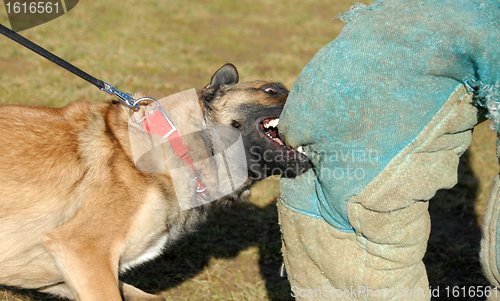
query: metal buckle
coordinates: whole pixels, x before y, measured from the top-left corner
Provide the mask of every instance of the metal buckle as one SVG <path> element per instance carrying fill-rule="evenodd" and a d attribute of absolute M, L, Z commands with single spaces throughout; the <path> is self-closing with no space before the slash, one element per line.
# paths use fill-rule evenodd
<path fill-rule="evenodd" d="M 152 101 L 155 103 L 155 107 L 154 107 L 145 114 L 139 119 L 137 120 L 134 116 L 134 114 L 131 115 L 131 120 L 135 123 L 140 126 L 140 127 L 144 132 L 148 132 L 142 125 L 143 121 L 147 119 L 158 110 L 162 113 L 163 119 L 167 121 L 171 128 L 172 129 L 161 137 L 163 138 L 167 138 L 172 134 L 177 131 L 177 129 L 168 115 L 164 110 L 161 105 L 157 100 L 150 97 L 143 97 L 136 100 L 134 102 L 134 108 L 135 106 L 139 107 L 139 103 L 143 101 Z"/>
<path fill-rule="evenodd" d="M 203 193 L 208 189 L 206 188 L 208 187 L 201 188 L 202 181 L 201 183 L 201 181 L 197 181 L 200 179 L 196 176 L 192 179 L 196 182 L 194 183 L 197 183 L 196 192 L 200 194 L 202 193 L 205 195 L 207 195 Z"/>

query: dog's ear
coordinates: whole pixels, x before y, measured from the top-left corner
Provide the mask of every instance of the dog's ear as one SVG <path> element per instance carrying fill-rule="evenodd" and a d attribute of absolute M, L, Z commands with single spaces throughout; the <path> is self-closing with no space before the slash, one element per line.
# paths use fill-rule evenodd
<path fill-rule="evenodd" d="M 227 63 L 215 72 L 211 79 L 210 87 L 216 89 L 221 86 L 232 85 L 238 83 L 239 79 L 239 75 L 237 70 L 235 66 L 233 64 Z"/>
<path fill-rule="evenodd" d="M 211 82 L 203 89 L 202 94 L 203 98 L 206 102 L 210 102 L 214 99 L 218 92 L 220 87 L 225 86 L 237 84 L 239 80 L 239 76 L 238 72 L 236 68 L 233 64 L 227 63 L 215 72 L 211 79 Z"/>

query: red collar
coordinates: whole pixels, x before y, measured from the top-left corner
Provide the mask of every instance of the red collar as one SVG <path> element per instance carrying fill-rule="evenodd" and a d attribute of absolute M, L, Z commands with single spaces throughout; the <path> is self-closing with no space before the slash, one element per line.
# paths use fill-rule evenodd
<path fill-rule="evenodd" d="M 191 169 L 195 176 L 193 180 L 195 181 L 197 195 L 204 200 L 210 195 L 205 185 L 201 182 L 197 171 L 189 154 L 189 149 L 184 143 L 172 121 L 158 102 L 155 102 L 156 106 L 140 118 L 137 122 L 145 132 L 152 134 L 156 134 L 168 139 L 175 154 L 183 160 Z"/>

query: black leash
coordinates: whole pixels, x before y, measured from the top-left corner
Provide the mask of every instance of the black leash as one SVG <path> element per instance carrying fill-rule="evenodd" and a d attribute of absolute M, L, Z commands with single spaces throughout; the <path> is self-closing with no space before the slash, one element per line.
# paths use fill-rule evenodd
<path fill-rule="evenodd" d="M 138 108 L 138 104 L 131 94 L 120 92 L 110 85 L 92 76 L 71 64 L 50 52 L 36 44 L 4 26 L 0 23 L 0 32 L 7 37 L 56 64 L 99 88 L 99 89 L 117 97 L 121 100 L 125 102 L 125 104 L 132 108 Z"/>
<path fill-rule="evenodd" d="M 191 158 L 188 153 L 189 149 L 183 142 L 177 129 L 168 115 L 163 109 L 158 101 L 149 97 L 143 97 L 138 99 L 134 99 L 131 94 L 120 92 L 110 85 L 92 76 L 41 47 L 4 26 L 0 24 L 0 33 L 38 54 L 96 86 L 101 90 L 116 96 L 133 110 L 138 110 L 140 101 L 153 101 L 157 104 L 152 110 L 145 114 L 138 121 L 132 118 L 132 121 L 139 125 L 146 133 L 157 134 L 167 139 L 170 143 L 175 154 L 183 160 L 192 171 L 195 176 L 193 180 L 195 181 L 197 196 L 206 201 L 210 194 L 206 187 L 198 177 L 198 173 Z"/>

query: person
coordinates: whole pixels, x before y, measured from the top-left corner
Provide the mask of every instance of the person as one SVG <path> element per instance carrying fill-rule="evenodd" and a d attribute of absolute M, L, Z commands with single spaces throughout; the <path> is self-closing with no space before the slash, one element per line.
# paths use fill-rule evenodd
<path fill-rule="evenodd" d="M 379 0 L 368 6 L 358 4 L 340 18 L 347 22 L 340 35 L 319 51 L 301 72 L 290 93 L 279 123 L 280 136 L 293 148 L 302 148 L 316 168 L 296 178 L 281 180 L 278 207 L 283 240 L 282 253 L 293 296 L 300 300 L 402 300 L 431 300 L 429 286 L 423 261 L 430 230 L 428 203 L 438 189 L 450 188 L 456 184 L 459 158 L 469 146 L 474 126 L 489 116 L 496 131 L 500 61 L 500 0 Z M 498 275 L 495 233 L 487 232 L 483 241 L 482 262 L 489 280 L 498 285 Z M 495 207 L 487 216 L 484 227 L 496 228 L 499 209 Z M 498 181 L 493 192 L 500 199 Z"/>

